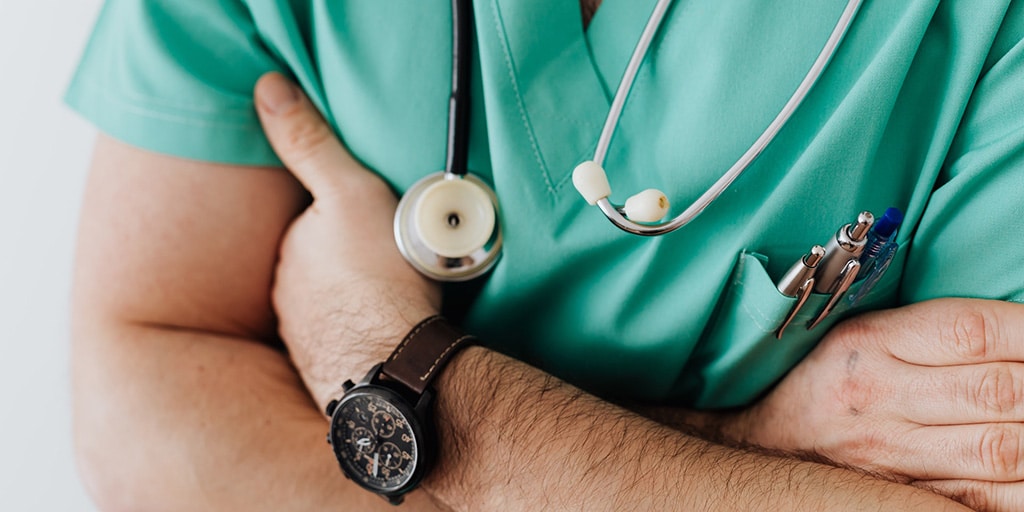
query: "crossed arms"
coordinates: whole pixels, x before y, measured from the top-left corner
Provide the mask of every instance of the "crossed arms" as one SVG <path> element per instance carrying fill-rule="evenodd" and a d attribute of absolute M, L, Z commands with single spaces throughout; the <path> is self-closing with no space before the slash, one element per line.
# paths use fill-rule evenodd
<path fill-rule="evenodd" d="M 438 308 L 438 291 L 408 272 L 389 239 L 386 188 L 355 165 L 304 100 L 287 109 L 260 108 L 275 148 L 315 198 L 310 208 L 302 185 L 282 170 L 234 167 L 184 161 L 140 151 L 103 138 L 99 141 L 83 209 L 74 298 L 74 364 L 76 443 L 85 482 L 104 510 L 392 510 L 388 504 L 343 480 L 324 439 L 327 422 L 320 410 L 341 381 L 361 375 L 384 356 L 412 324 Z M 858 396 L 867 415 L 841 416 L 849 436 L 832 435 L 825 455 L 884 473 L 889 479 L 819 463 L 718 445 L 671 427 L 674 416 L 661 415 L 662 424 L 600 400 L 520 362 L 478 347 L 457 356 L 438 384 L 442 455 L 436 472 L 404 505 L 413 510 L 661 509 L 714 510 L 784 509 L 960 510 L 959 504 L 905 483 L 923 480 L 980 508 L 1009 509 L 1015 505 L 1012 482 L 1021 479 L 1019 434 L 1008 426 L 995 441 L 990 434 L 961 433 L 965 462 L 948 468 L 915 467 L 906 460 L 857 460 L 858 428 L 891 449 L 915 436 L 890 439 L 869 427 L 888 420 L 882 396 Z M 747 413 L 701 422 L 733 438 L 796 451 L 809 448 L 757 427 L 792 413 L 793 425 L 808 417 L 815 434 L 830 430 L 830 417 L 796 410 L 806 380 L 824 381 L 818 389 L 846 389 L 825 371 L 853 350 L 879 365 L 898 359 L 922 367 L 950 367 L 957 362 L 956 339 L 1005 349 L 965 355 L 973 366 L 1024 359 L 1008 351 L 1010 332 L 964 333 L 946 338 L 953 348 L 946 361 L 913 361 L 922 351 L 912 343 L 890 344 L 869 336 L 870 318 L 839 332 L 838 342 L 827 341 L 767 400 Z M 1017 363 L 1003 363 L 1005 378 L 995 391 L 975 393 L 975 424 L 994 425 L 1016 420 Z M 934 382 L 963 382 L 963 396 L 940 389 L 933 398 L 961 406 L 981 384 L 950 370 Z M 940 305 L 888 313 L 940 318 L 958 309 Z M 867 371 L 855 380 L 865 392 L 890 389 Z M 915 444 L 920 457 L 948 458 L 945 452 Z M 887 360 L 878 347 L 911 347 Z M 280 331 L 291 355 L 272 346 Z M 1000 310 L 984 318 L 1003 318 L 1020 312 Z M 814 404 L 828 403 L 831 396 L 811 396 Z M 972 438 L 991 449 L 971 450 Z M 896 410 L 907 405 L 887 395 Z M 360 240 L 359 249 L 344 245 L 346 240 Z M 934 322 L 935 330 L 958 324 Z"/>

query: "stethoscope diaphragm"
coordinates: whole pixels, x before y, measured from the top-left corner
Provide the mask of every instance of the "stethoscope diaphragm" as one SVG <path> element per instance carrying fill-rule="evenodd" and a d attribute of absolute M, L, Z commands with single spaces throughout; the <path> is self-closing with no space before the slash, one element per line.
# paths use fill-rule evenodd
<path fill-rule="evenodd" d="M 428 175 L 413 185 L 403 196 L 396 211 L 394 229 L 396 242 L 405 259 L 415 268 L 426 276 L 439 281 L 465 281 L 479 276 L 491 269 L 500 256 L 502 243 L 497 196 L 487 184 L 471 174 L 453 175 L 442 171 Z"/>

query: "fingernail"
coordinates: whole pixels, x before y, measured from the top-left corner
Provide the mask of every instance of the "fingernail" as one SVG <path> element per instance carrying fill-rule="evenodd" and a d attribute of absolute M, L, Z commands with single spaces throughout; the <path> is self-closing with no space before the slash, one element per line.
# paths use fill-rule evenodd
<path fill-rule="evenodd" d="M 260 102 L 262 103 L 267 110 L 274 114 L 282 114 L 286 112 L 299 101 L 299 93 L 297 87 L 284 77 L 278 74 L 274 74 L 263 80 L 258 92 Z"/>

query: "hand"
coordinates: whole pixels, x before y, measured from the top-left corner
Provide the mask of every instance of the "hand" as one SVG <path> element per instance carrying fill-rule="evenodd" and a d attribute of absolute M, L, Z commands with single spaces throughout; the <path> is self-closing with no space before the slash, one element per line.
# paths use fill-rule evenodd
<path fill-rule="evenodd" d="M 785 378 L 763 401 L 735 418 L 728 436 L 768 448 L 813 452 L 842 463 L 884 474 L 960 499 L 973 508 L 987 510 L 1024 510 L 1024 365 L 1024 306 L 1005 302 L 961 299 L 942 299 L 849 319 L 832 330 L 812 353 Z"/>
<path fill-rule="evenodd" d="M 282 161 L 312 195 L 312 204 L 293 222 L 282 242 L 272 298 L 279 321 L 280 333 L 303 380 L 321 408 L 346 379 L 358 380 L 375 364 L 384 360 L 408 331 L 421 320 L 440 311 L 440 287 L 424 278 L 405 262 L 394 243 L 392 225 L 397 200 L 388 185 L 353 159 L 306 97 L 283 76 L 269 72 L 255 86 L 257 110 L 271 144 Z"/>

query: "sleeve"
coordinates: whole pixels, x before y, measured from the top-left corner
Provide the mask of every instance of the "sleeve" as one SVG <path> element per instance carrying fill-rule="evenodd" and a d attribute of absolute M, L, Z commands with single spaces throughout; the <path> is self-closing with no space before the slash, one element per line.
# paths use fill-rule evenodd
<path fill-rule="evenodd" d="M 914 302 L 941 297 L 975 297 L 1024 302 L 1024 1 L 1013 0 L 1009 8 L 966 110 L 942 170 L 942 181 L 934 191 L 915 234 L 909 254 L 901 293 L 903 302 Z"/>
<path fill-rule="evenodd" d="M 243 0 L 108 0 L 103 7 L 91 38 L 65 97 L 67 104 L 112 137 L 142 148 L 185 158 L 241 165 L 279 165 L 279 161 L 266 140 L 253 107 L 252 92 L 256 80 L 265 72 L 282 68 L 263 45 Z"/>

